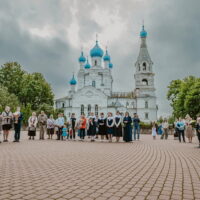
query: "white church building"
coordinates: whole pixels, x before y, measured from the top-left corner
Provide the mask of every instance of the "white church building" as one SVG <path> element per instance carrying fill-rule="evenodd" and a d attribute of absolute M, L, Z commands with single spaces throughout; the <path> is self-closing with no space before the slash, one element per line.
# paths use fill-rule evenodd
<path fill-rule="evenodd" d="M 114 115 L 117 110 L 123 113 L 127 111 L 133 116 L 133 113 L 137 113 L 142 121 L 148 122 L 157 120 L 157 108 L 154 82 L 153 63 L 148 52 L 146 41 L 147 37 L 147 33 L 143 26 L 140 34 L 141 42 L 139 54 L 136 62 L 135 63 L 135 72 L 133 79 L 135 82 L 135 87 L 129 92 L 113 92 L 113 82 L 112 71 L 113 65 L 109 54 L 107 50 L 104 52 L 99 45 L 97 40 L 94 47 L 90 51 L 91 63 L 84 56 L 83 50 L 79 59 L 80 68 L 77 75 L 77 81 L 74 76 L 74 75 L 69 83 L 70 85 L 70 89 L 67 96 L 56 100 L 55 103 L 56 108 L 62 108 L 66 116 L 70 116 L 72 112 L 75 113 L 77 117 L 84 113 L 88 116 L 91 111 L 98 115 L 102 112 L 106 114 L 111 111 Z M 131 70 L 130 73 L 134 73 Z"/>

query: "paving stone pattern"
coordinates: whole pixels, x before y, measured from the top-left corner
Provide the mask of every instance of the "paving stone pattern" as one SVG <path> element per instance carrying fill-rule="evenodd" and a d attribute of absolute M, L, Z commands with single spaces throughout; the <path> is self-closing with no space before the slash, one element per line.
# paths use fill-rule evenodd
<path fill-rule="evenodd" d="M 200 199 L 200 150 L 197 146 L 197 138 L 192 145 L 188 143 L 184 144 L 174 140 L 172 136 L 167 141 L 158 139 L 154 141 L 151 136 L 142 135 L 141 141 L 136 141 L 132 143 L 116 143 L 80 141 L 64 141 L 48 140 L 40 141 L 37 139 L 33 141 L 28 140 L 25 132 L 23 132 L 23 140 L 19 143 L 12 143 L 12 142 L 0 144 L 0 200 L 26 200 L 30 199 L 35 200 L 63 200 L 67 199 L 74 200 L 79 200 L 83 199 L 90 200 L 96 199 L 97 200 L 127 200 L 136 199 L 140 200 L 144 199 L 149 200 L 159 199 L 163 200 L 172 199 L 176 200 L 185 199 Z"/>

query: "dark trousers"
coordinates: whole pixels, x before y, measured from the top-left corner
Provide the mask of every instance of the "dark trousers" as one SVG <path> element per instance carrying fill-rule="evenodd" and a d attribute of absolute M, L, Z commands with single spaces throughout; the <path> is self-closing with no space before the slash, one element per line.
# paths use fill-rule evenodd
<path fill-rule="evenodd" d="M 70 139 L 73 139 L 71 138 L 75 139 L 76 135 L 75 137 L 75 128 L 72 128 L 72 135 L 70 135 Z"/>
<path fill-rule="evenodd" d="M 184 143 L 185 141 L 185 134 L 184 130 L 180 130 L 178 131 L 179 135 L 179 142 L 181 142 L 181 135 Z"/>
<path fill-rule="evenodd" d="M 80 129 L 80 139 L 84 139 L 85 135 L 85 129 Z"/>
<path fill-rule="evenodd" d="M 197 131 L 197 136 L 200 144 L 200 131 Z"/>
<path fill-rule="evenodd" d="M 14 128 L 15 132 L 14 137 L 15 141 L 19 141 L 20 139 L 20 135 L 21 125 L 19 124 L 14 124 Z"/>
<path fill-rule="evenodd" d="M 57 133 L 57 140 L 63 140 L 62 131 L 63 127 L 59 127 Z"/>

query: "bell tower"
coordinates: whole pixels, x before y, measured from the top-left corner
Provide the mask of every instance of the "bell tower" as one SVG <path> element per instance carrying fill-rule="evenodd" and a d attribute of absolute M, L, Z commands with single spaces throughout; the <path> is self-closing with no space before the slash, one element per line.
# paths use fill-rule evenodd
<path fill-rule="evenodd" d="M 154 78 L 153 67 L 152 69 L 153 64 L 148 51 L 146 41 L 147 37 L 147 33 L 144 28 L 144 24 L 140 33 L 140 35 L 141 41 L 139 54 L 136 62 L 135 65 L 136 70 L 135 71 L 135 77 L 134 75 L 135 81 L 135 88 L 139 89 L 140 90 L 140 94 L 147 94 L 151 96 L 155 96 Z"/>

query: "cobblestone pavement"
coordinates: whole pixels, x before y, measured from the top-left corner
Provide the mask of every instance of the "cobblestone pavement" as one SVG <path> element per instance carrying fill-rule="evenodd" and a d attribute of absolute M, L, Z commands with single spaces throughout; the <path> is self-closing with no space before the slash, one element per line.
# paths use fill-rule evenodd
<path fill-rule="evenodd" d="M 62 141 L 50 140 L 38 141 L 40 140 L 29 141 L 26 136 L 20 143 L 12 143 L 12 142 L 0 144 L 0 200 L 12 200 L 17 199 L 24 200 L 28 199 L 39 200 L 62 200 L 66 199 L 77 200 L 82 199 L 91 200 L 89 199 L 104 200 L 109 199 L 116 200 L 121 199 L 125 200 L 134 199 L 172 199 L 176 200 L 185 199 L 200 199 L 200 149 L 196 147 L 198 146 L 196 137 L 193 144 L 184 144 L 174 140 L 172 136 L 167 141 L 158 139 L 153 141 L 152 137 L 143 135 L 140 141 L 136 141 L 132 143 L 111 143 L 71 141 Z"/>

